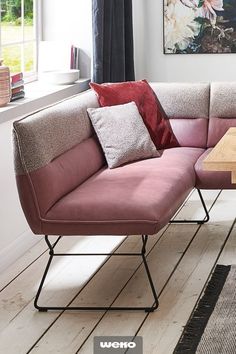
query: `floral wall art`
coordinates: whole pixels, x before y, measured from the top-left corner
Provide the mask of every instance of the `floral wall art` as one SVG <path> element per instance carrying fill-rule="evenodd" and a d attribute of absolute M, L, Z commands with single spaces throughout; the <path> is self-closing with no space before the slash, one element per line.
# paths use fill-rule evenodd
<path fill-rule="evenodd" d="M 186 54 L 209 53 L 236 53 L 236 0 L 164 0 L 164 54 Z"/>

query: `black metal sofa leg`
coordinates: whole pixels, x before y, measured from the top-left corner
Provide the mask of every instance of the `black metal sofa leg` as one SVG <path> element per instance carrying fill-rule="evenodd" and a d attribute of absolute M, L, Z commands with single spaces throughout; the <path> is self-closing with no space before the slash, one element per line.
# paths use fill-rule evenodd
<path fill-rule="evenodd" d="M 142 246 L 141 253 L 112 253 L 114 254 L 100 253 L 84 254 L 76 253 L 78 254 L 70 253 L 67 254 L 63 253 L 55 253 L 54 249 L 56 245 L 60 240 L 61 236 L 59 236 L 55 243 L 51 244 L 47 235 L 45 235 L 45 240 L 49 248 L 49 258 L 44 272 L 35 298 L 34 303 L 35 308 L 42 312 L 45 312 L 49 310 L 58 310 L 62 311 L 67 310 L 88 310 L 86 311 L 95 310 L 101 311 L 104 310 L 130 311 L 137 310 L 142 310 L 146 312 L 153 312 L 158 306 L 158 298 L 153 282 L 146 258 L 146 246 L 148 239 L 148 235 L 142 235 Z M 143 261 L 144 267 L 147 274 L 148 279 L 151 290 L 153 295 L 154 301 L 151 306 L 139 307 L 112 307 L 108 306 L 102 307 L 74 307 L 69 305 L 65 306 L 42 306 L 38 305 L 38 301 L 46 278 L 52 261 L 54 256 L 88 256 L 93 256 L 105 255 L 120 256 L 141 256 Z"/>
<path fill-rule="evenodd" d="M 199 195 L 201 203 L 205 212 L 205 217 L 201 220 L 170 220 L 170 223 L 192 223 L 203 224 L 209 221 L 210 217 L 204 200 L 201 192 L 198 188 L 197 191 Z"/>

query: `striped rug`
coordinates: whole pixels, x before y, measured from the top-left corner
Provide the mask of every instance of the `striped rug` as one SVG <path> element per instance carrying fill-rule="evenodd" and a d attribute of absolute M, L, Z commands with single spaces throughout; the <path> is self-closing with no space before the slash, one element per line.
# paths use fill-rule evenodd
<path fill-rule="evenodd" d="M 229 266 L 221 265 L 217 265 L 214 271 L 202 297 L 193 312 L 173 353 L 174 354 L 236 354 L 236 265 Z"/>

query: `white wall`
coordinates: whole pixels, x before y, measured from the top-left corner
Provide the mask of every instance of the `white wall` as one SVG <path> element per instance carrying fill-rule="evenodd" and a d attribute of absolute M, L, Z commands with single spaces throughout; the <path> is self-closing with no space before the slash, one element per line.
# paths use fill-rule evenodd
<path fill-rule="evenodd" d="M 232 81 L 236 80 L 236 72 L 235 68 L 236 58 L 236 54 L 221 54 L 163 55 L 163 0 L 133 0 L 134 23 L 135 51 L 136 77 L 138 79 L 146 78 L 151 81 L 228 81 Z"/>
<path fill-rule="evenodd" d="M 0 149 L 1 153 L 0 176 L 0 228 L 1 232 L 0 237 L 0 271 L 2 270 L 10 264 L 35 243 L 40 239 L 36 238 L 29 229 L 20 206 L 18 195 L 16 188 L 15 178 L 13 164 L 12 137 L 12 121 L 4 123 L 0 123 Z"/>
<path fill-rule="evenodd" d="M 41 238 L 33 235 L 28 226 L 22 211 L 19 201 L 15 180 L 13 164 L 12 137 L 11 139 L 12 125 L 12 121 L 4 122 L 0 121 L 0 149 L 1 153 L 0 164 L 0 240 L 0 272 L 15 260 Z M 91 77 L 92 30 L 91 0 L 67 0 L 66 2 L 57 0 L 42 0 L 42 8 L 43 39 L 48 40 L 60 40 L 67 41 L 81 48 L 80 58 L 81 72 L 81 77 Z M 5 112 L 0 112 L 3 116 Z M 59 100 L 64 97 L 58 97 Z"/>
<path fill-rule="evenodd" d="M 1 153 L 0 162 L 0 272 L 12 263 L 24 253 L 33 245 L 39 241 L 41 236 L 35 236 L 30 230 L 23 213 L 20 204 L 15 180 L 12 136 L 12 122 L 22 116 L 26 115 L 43 107 L 49 105 L 85 90 L 88 88 L 88 82 L 84 80 L 74 85 L 60 86 L 56 88 L 55 86 L 45 86 L 45 83 L 33 83 L 29 84 L 25 87 L 27 100 L 21 105 L 12 103 L 7 107 L 0 108 L 0 149 Z"/>
<path fill-rule="evenodd" d="M 92 0 L 69 0 L 65 1 L 59 0 L 42 0 L 42 24 L 43 22 L 42 37 L 43 40 L 57 40 L 68 41 L 72 44 L 81 48 L 80 55 L 80 63 L 81 77 L 91 77 L 91 67 L 92 45 Z"/>

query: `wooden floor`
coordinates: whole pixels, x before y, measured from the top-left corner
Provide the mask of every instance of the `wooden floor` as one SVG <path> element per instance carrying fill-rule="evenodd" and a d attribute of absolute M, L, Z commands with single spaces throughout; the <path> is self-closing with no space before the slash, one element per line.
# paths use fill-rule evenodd
<path fill-rule="evenodd" d="M 236 229 L 234 223 L 236 212 L 236 191 L 202 191 L 212 218 L 209 223 L 201 226 L 193 224 L 170 224 L 156 235 L 151 237 L 148 246 L 148 263 L 159 293 L 160 307 L 156 312 L 149 314 L 142 312 L 61 312 L 38 313 L 33 306 L 33 300 L 48 256 L 43 239 L 0 276 L 0 354 L 43 353 L 43 354 L 56 353 L 71 354 L 80 353 L 93 354 L 93 337 L 101 335 L 142 335 L 145 354 L 168 354 L 172 352 L 191 313 L 215 265 L 236 263 Z M 150 304 L 152 300 L 143 267 L 138 257 L 112 257 L 108 259 L 104 257 L 86 257 L 68 257 L 64 260 L 60 256 L 55 260 L 41 299 L 42 304 L 66 305 L 73 299 L 71 305 L 83 304 L 88 305 L 140 306 Z M 82 252 L 108 252 L 115 249 L 120 252 L 134 252 L 140 249 L 141 241 L 139 236 L 123 237 L 112 237 L 98 236 L 96 237 L 73 237 L 63 238 L 57 247 L 59 251 Z M 176 217 L 177 219 L 188 218 L 201 218 L 204 214 L 196 192 L 194 191 Z M 100 271 L 96 273 L 100 266 Z"/>

